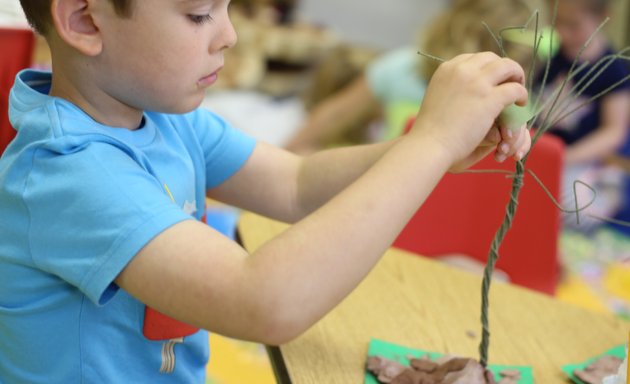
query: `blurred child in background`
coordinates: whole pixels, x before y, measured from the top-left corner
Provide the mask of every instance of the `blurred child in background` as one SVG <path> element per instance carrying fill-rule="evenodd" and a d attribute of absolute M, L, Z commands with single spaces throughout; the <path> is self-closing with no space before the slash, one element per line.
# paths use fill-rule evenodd
<path fill-rule="evenodd" d="M 351 131 L 361 130 L 358 141 L 375 141 L 397 137 L 402 133 L 406 121 L 417 112 L 419 103 L 423 98 L 427 82 L 440 63 L 419 55 L 417 46 L 411 46 L 392 50 L 369 64 L 364 72 L 348 85 L 316 105 L 303 125 L 287 145 L 290 150 L 301 153 L 307 153 L 331 145 Z M 447 9 L 419 36 L 423 52 L 445 59 L 449 59 L 463 52 L 493 51 L 499 54 L 499 48 L 491 33 L 483 26 L 484 21 L 494 33 L 507 26 L 520 26 L 527 22 L 539 3 L 535 0 L 507 0 L 499 2 L 492 0 L 457 0 Z M 508 56 L 524 65 L 531 57 L 531 48 L 507 43 Z M 376 121 L 384 123 L 384 128 L 377 132 L 366 128 Z"/>
<path fill-rule="evenodd" d="M 622 59 L 599 61 L 615 53 L 604 32 L 594 34 L 608 15 L 611 0 L 558 0 L 556 28 L 560 41 L 560 48 L 551 61 L 546 85 L 543 93 L 547 99 L 560 89 L 577 57 L 577 66 L 585 66 L 569 80 L 559 98 L 562 102 L 551 115 L 555 120 L 569 112 L 574 111 L 556 123 L 549 132 L 561 138 L 566 143 L 565 168 L 562 194 L 565 206 L 570 209 L 575 208 L 574 181 L 579 180 L 594 188 L 597 193 L 593 204 L 584 211 L 579 224 L 573 215 L 566 216 L 566 225 L 570 228 L 588 233 L 604 222 L 593 217 L 609 217 L 615 214 L 623 200 L 622 187 L 623 173 L 619 167 L 610 165 L 609 160 L 621 147 L 626 139 L 630 118 L 630 83 L 624 82 L 593 102 L 589 100 L 630 75 L 630 70 L 626 61 Z M 583 207 L 593 199 L 593 192 L 588 188 L 576 185 L 576 195 L 579 206 Z M 576 85 L 581 94 L 578 98 L 568 94 Z M 593 75 L 609 64 L 597 77 Z M 585 76 L 595 81 L 584 81 Z M 593 36 L 589 44 L 584 45 Z"/>

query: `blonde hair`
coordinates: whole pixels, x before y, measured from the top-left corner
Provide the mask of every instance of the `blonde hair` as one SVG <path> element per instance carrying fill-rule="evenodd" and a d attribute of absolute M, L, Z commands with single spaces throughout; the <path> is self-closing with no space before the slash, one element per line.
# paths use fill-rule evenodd
<path fill-rule="evenodd" d="M 492 51 L 500 55 L 498 44 L 483 23 L 487 25 L 495 35 L 503 28 L 521 26 L 527 22 L 537 9 L 542 9 L 535 7 L 546 5 L 540 0 L 456 0 L 452 6 L 441 14 L 420 36 L 421 46 L 422 51 L 434 56 L 445 59 L 449 59 L 459 54 L 486 51 Z M 505 42 L 505 48 L 509 56 L 522 64 L 532 57 L 531 49 Z M 422 59 L 420 67 L 420 71 L 426 80 L 430 79 L 440 63 L 431 59 Z"/>

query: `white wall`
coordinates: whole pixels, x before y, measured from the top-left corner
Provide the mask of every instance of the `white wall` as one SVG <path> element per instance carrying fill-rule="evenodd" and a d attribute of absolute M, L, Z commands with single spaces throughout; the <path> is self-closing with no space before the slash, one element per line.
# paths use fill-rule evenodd
<path fill-rule="evenodd" d="M 299 0 L 298 17 L 327 27 L 331 29 L 344 39 L 359 44 L 372 48 L 387 49 L 414 42 L 416 32 L 425 25 L 434 15 L 445 7 L 450 2 L 447 0 Z"/>
<path fill-rule="evenodd" d="M 412 42 L 416 32 L 430 21 L 432 17 L 449 4 L 450 0 L 299 0 L 298 17 L 329 27 L 345 39 L 368 47 L 386 49 Z M 607 31 L 618 47 L 630 45 L 630 0 L 617 0 L 613 3 L 613 10 Z"/>
<path fill-rule="evenodd" d="M 26 27 L 27 23 L 18 0 L 0 0 L 0 25 L 7 26 L 5 25 L 13 26 L 17 25 Z"/>

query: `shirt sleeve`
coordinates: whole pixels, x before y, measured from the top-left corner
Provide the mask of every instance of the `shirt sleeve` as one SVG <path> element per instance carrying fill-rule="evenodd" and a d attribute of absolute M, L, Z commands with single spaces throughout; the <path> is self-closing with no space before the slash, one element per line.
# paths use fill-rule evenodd
<path fill-rule="evenodd" d="M 93 142 L 81 147 L 69 149 L 69 153 L 60 154 L 42 149 L 36 153 L 32 170 L 25 186 L 24 200 L 29 213 L 28 241 L 33 261 L 38 267 L 66 281 L 80 290 L 94 302 L 101 305 L 108 301 L 118 289 L 113 280 L 142 247 L 158 234 L 173 224 L 192 218 L 173 203 L 159 182 L 119 148 L 106 143 Z"/>
<path fill-rule="evenodd" d="M 205 109 L 199 109 L 189 116 L 189 117 L 201 148 L 205 170 L 206 189 L 210 189 L 219 185 L 228 179 L 244 165 L 252 153 L 257 141 L 252 137 L 234 128 L 219 116 Z"/>

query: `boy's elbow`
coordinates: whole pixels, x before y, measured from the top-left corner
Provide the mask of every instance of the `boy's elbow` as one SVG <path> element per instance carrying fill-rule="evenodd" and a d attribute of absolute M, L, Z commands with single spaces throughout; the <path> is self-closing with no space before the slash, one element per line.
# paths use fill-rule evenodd
<path fill-rule="evenodd" d="M 292 333 L 285 330 L 279 330 L 275 332 L 271 332 L 267 334 L 262 336 L 260 343 L 270 346 L 278 346 L 286 344 L 290 342 L 296 338 L 301 334 L 299 333 Z"/>
<path fill-rule="evenodd" d="M 258 338 L 261 343 L 272 346 L 277 346 L 285 344 L 293 340 L 305 332 L 314 322 L 309 320 L 306 314 L 298 309 L 293 309 L 287 310 L 283 309 L 275 310 L 268 309 L 265 314 L 261 317 L 263 320 L 258 323 Z"/>

